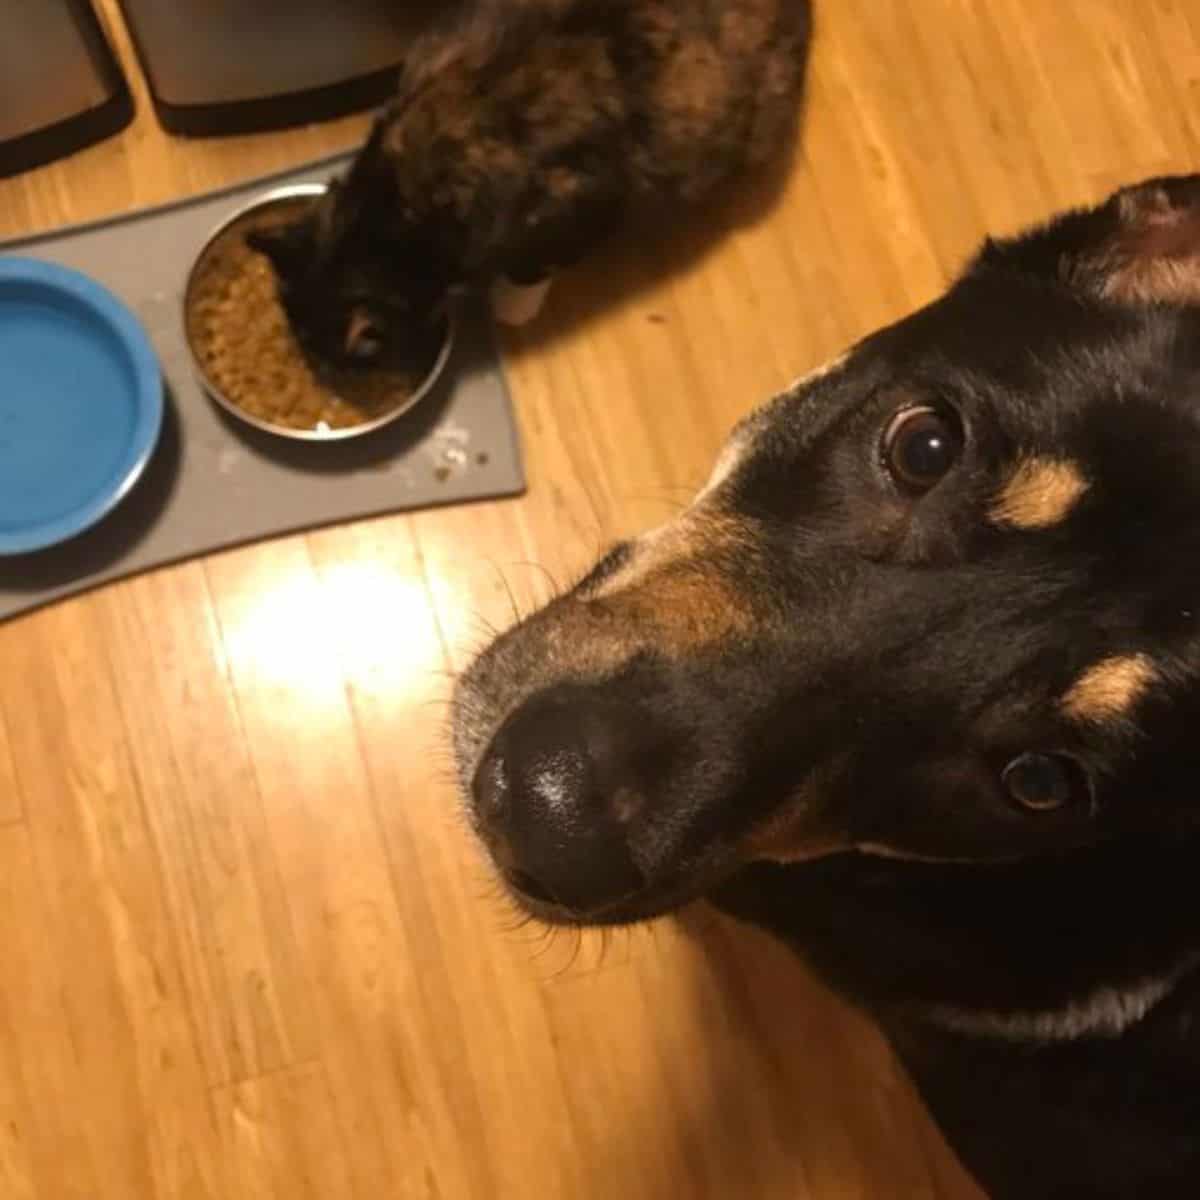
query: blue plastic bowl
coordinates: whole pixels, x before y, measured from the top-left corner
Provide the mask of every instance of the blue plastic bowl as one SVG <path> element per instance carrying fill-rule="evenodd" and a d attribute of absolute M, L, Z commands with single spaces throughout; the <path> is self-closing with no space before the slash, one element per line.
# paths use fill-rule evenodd
<path fill-rule="evenodd" d="M 27 553 L 68 540 L 101 520 L 130 492 L 145 469 L 157 443 L 163 420 L 163 385 L 160 364 L 140 323 L 118 299 L 88 276 L 51 263 L 19 257 L 0 257 L 0 556 Z"/>

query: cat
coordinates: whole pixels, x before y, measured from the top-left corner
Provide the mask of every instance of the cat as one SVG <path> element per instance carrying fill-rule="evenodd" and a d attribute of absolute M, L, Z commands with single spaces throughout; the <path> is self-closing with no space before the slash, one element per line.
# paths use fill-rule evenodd
<path fill-rule="evenodd" d="M 251 245 L 273 263 L 283 305 L 302 346 L 330 361 L 375 361 L 463 294 L 491 292 L 496 316 L 515 325 L 535 316 L 555 271 L 576 263 L 615 231 L 657 211 L 676 219 L 751 168 L 763 164 L 789 142 L 798 115 L 810 32 L 808 0 L 469 0 L 416 42 L 401 73 L 398 91 L 347 170 L 303 216 L 281 227 L 248 235 Z"/>

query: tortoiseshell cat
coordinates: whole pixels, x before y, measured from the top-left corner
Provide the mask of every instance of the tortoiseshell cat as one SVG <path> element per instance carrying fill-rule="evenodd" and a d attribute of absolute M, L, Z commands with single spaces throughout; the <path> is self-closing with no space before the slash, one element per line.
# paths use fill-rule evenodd
<path fill-rule="evenodd" d="M 467 291 L 508 291 L 508 310 L 497 315 L 515 322 L 533 315 L 554 271 L 579 259 L 619 226 L 649 207 L 673 214 L 698 205 L 736 174 L 767 159 L 788 141 L 799 105 L 809 32 L 808 0 L 469 0 L 413 49 L 397 93 L 349 170 L 301 221 L 276 232 L 251 235 L 252 244 L 271 258 L 284 304 L 301 342 L 325 358 L 368 360 L 395 346 L 404 330 L 440 311 L 453 295 Z"/>

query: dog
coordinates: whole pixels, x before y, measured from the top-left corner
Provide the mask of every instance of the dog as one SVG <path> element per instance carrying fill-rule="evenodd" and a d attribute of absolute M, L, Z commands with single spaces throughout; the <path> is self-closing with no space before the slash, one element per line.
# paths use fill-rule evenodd
<path fill-rule="evenodd" d="M 614 548 L 577 584 L 494 641 L 457 681 L 451 718 L 456 760 L 470 821 L 518 905 L 546 922 L 594 926 L 646 921 L 700 898 L 787 941 L 829 984 L 879 1023 L 959 1158 L 996 1200 L 1200 1196 L 1200 176 L 1152 179 L 1010 239 L 989 240 L 944 295 L 754 411 L 733 432 L 702 491 L 674 521 Z"/>

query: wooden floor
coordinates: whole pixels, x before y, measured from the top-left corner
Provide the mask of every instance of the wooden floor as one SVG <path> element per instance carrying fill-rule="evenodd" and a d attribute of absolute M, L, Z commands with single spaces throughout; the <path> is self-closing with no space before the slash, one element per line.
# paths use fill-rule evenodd
<path fill-rule="evenodd" d="M 606 260 L 561 286 L 540 332 L 510 342 L 509 364 L 529 464 L 525 499 L 386 519 L 273 542 L 158 572 L 0 627 L 0 1190 L 3 1200 L 534 1198 L 609 1200 L 924 1198 L 975 1196 L 875 1035 L 775 946 L 703 914 L 603 941 L 516 930 L 458 822 L 443 749 L 446 680 L 492 627 L 544 596 L 551 576 L 577 571 L 606 540 L 660 518 L 702 478 L 726 428 L 747 408 L 858 336 L 933 296 L 979 240 L 1146 174 L 1200 168 L 1200 0 L 820 0 L 802 145 L 776 209 L 712 245 L 710 229 Z M 361 120 L 276 136 L 191 144 L 160 133 L 139 84 L 139 120 L 123 136 L 58 165 L 0 185 L 0 235 L 111 213 L 288 165 L 355 140 Z M 103 5 L 136 80 L 113 0 Z"/>

